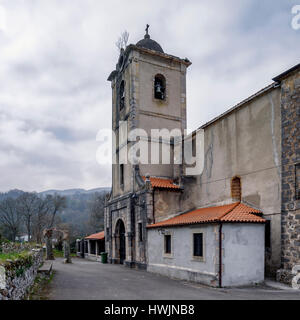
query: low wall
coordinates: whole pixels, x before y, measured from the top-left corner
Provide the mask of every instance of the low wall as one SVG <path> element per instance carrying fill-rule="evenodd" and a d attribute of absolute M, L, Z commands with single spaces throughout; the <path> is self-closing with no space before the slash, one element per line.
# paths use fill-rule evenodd
<path fill-rule="evenodd" d="M 278 281 L 286 284 L 292 286 L 292 288 L 300 290 L 300 264 L 298 265 L 293 265 L 295 266 L 291 269 L 293 270 L 280 269 L 277 271 L 276 280 Z"/>
<path fill-rule="evenodd" d="M 101 261 L 101 257 L 100 255 L 88 254 L 86 252 L 85 257 L 87 259 L 93 261 Z"/>
<path fill-rule="evenodd" d="M 276 274 L 276 281 L 286 284 L 290 286 L 292 285 L 293 274 L 292 274 L 291 270 L 279 269 Z"/>
<path fill-rule="evenodd" d="M 43 249 L 32 249 L 28 253 L 14 261 L 8 260 L 0 264 L 0 300 L 19 300 L 23 299 L 34 281 L 38 270 L 43 261 Z"/>
<path fill-rule="evenodd" d="M 22 252 L 26 250 L 31 250 L 31 249 L 40 247 L 41 246 L 32 243 L 24 242 L 20 243 L 16 242 L 6 242 L 8 243 L 4 243 L 0 244 L 0 252 L 5 253 L 9 253 L 13 252 L 18 253 Z"/>
<path fill-rule="evenodd" d="M 218 285 L 218 275 L 217 273 L 213 273 L 199 272 L 198 270 L 194 270 L 186 268 L 179 267 L 161 264 L 151 264 L 147 266 L 147 271 L 153 273 L 159 274 L 175 279 L 185 280 L 204 284 L 208 286 L 217 287 Z"/>

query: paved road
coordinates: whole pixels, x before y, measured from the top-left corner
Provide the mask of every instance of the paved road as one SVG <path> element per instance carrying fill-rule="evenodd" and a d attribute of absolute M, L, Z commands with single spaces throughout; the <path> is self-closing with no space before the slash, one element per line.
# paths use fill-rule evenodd
<path fill-rule="evenodd" d="M 292 299 L 300 300 L 300 293 L 293 290 L 280 290 L 267 287 L 258 287 L 227 289 L 220 289 L 212 288 L 184 281 L 170 279 L 166 277 L 153 274 L 140 270 L 130 269 L 120 265 L 103 264 L 82 259 L 74 258 L 72 264 L 63 264 L 61 259 L 56 259 L 53 266 L 55 274 L 49 288 L 49 294 L 48 299 L 53 300 L 95 300 L 99 299 L 104 300 L 113 300 L 120 299 L 136 300 L 143 299 L 148 300 L 159 299 L 175 300 L 182 299 L 192 300 L 221 299 Z"/>

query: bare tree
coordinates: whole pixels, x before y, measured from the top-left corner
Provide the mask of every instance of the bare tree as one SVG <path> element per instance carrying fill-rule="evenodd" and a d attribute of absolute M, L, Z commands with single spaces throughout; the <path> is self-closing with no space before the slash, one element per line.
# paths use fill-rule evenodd
<path fill-rule="evenodd" d="M 116 43 L 115 43 L 119 51 L 121 51 L 123 49 L 125 50 L 126 47 L 128 42 L 129 37 L 129 33 L 125 30 L 118 39 Z"/>
<path fill-rule="evenodd" d="M 37 202 L 36 203 L 36 212 L 32 220 L 32 229 L 33 237 L 37 243 L 41 243 L 43 238 L 43 230 L 48 226 L 50 222 L 49 205 L 48 200 L 39 197 Z"/>
<path fill-rule="evenodd" d="M 47 250 L 45 251 L 47 252 L 46 257 L 47 260 L 51 260 L 54 259 L 53 253 L 52 250 L 52 242 L 53 228 L 55 221 L 56 215 L 62 210 L 66 207 L 66 197 L 61 196 L 57 194 L 53 195 L 47 195 L 47 196 L 44 201 L 46 201 L 47 211 L 50 216 L 48 227 L 44 232 L 45 239 L 46 245 Z"/>
<path fill-rule="evenodd" d="M 39 201 L 39 197 L 35 193 L 31 193 L 25 192 L 20 196 L 16 199 L 17 209 L 22 217 L 24 221 L 26 228 L 28 236 L 28 241 L 30 241 L 32 236 L 32 221 L 34 216 L 37 212 L 37 206 Z"/>
<path fill-rule="evenodd" d="M 56 194 L 54 195 L 48 195 L 45 199 L 48 213 L 50 216 L 49 225 L 48 223 L 48 228 L 53 228 L 55 221 L 56 215 L 65 208 L 66 208 L 66 197 Z"/>
<path fill-rule="evenodd" d="M 88 223 L 91 229 L 91 232 L 95 232 L 98 231 L 103 230 L 104 224 L 104 210 L 106 193 L 96 193 L 93 197 L 89 205 L 89 218 Z"/>
<path fill-rule="evenodd" d="M 19 210 L 17 210 L 16 200 L 12 198 L 8 198 L 3 200 L 0 202 L 0 223 L 9 231 L 10 237 L 11 240 L 14 241 L 18 235 L 21 227 L 21 220 L 22 216 L 20 214 Z"/>

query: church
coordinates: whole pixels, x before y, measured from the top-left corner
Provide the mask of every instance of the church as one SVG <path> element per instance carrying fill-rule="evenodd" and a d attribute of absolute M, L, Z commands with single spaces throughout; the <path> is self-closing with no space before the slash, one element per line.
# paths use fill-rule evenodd
<path fill-rule="evenodd" d="M 198 282 L 217 287 L 243 285 L 263 282 L 266 276 L 276 276 L 279 281 L 291 283 L 294 271 L 300 264 L 300 64 L 275 77 L 271 84 L 200 127 L 187 137 L 183 137 L 187 124 L 186 75 L 191 63 L 188 59 L 165 53 L 161 45 L 149 37 L 148 25 L 143 39 L 120 50 L 120 55 L 115 68 L 108 77 L 112 90 L 112 128 L 115 138 L 113 149 L 112 190 L 105 207 L 105 245 L 109 262 L 143 269 L 175 278 Z M 185 143 L 191 146 L 190 156 L 197 158 L 197 150 L 201 150 L 203 168 L 199 173 L 187 170 L 191 165 L 185 161 L 179 161 Z M 178 134 L 165 139 L 161 130 L 183 133 L 180 140 Z M 126 161 L 129 151 L 136 150 L 138 161 Z M 169 150 L 169 161 L 165 161 L 162 151 L 156 158 L 155 150 L 164 150 Z M 133 131 L 138 138 L 132 139 Z M 202 138 L 197 139 L 198 132 Z"/>

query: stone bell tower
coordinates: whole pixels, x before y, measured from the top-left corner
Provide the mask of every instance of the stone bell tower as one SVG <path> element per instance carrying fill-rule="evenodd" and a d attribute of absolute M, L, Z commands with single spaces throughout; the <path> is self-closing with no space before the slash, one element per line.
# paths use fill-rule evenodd
<path fill-rule="evenodd" d="M 160 154 L 158 162 L 153 163 L 153 154 L 150 148 L 138 151 L 143 161 L 137 164 L 124 162 L 128 151 L 136 142 L 129 141 L 128 136 L 133 129 L 142 129 L 142 133 L 138 135 L 139 142 L 149 142 L 151 135 L 151 130 L 156 129 L 178 130 L 182 132 L 186 127 L 186 71 L 191 62 L 187 59 L 183 59 L 165 53 L 160 45 L 149 36 L 148 25 L 143 39 L 122 49 L 115 70 L 108 76 L 112 89 L 112 127 L 116 137 L 116 151 L 114 155 L 116 161 L 112 166 L 112 192 L 106 208 L 105 220 L 106 226 L 106 242 L 111 262 L 122 262 L 129 264 L 135 264 L 137 256 L 142 257 L 139 261 L 146 259 L 145 254 L 145 238 L 136 239 L 137 211 L 140 216 L 142 211 L 150 210 L 145 203 L 136 207 L 136 194 L 146 185 L 142 177 L 148 176 L 166 178 L 177 180 L 180 175 L 180 165 L 173 165 L 173 149 L 174 141 L 162 138 L 158 135 L 152 141 L 160 150 L 165 143 L 170 149 L 170 162 L 166 163 Z M 121 240 L 119 232 L 120 228 L 118 224 L 120 220 L 124 223 L 121 227 L 125 234 L 125 240 Z M 138 227 L 142 230 L 146 228 L 147 220 L 141 218 L 142 225 Z"/>
<path fill-rule="evenodd" d="M 112 103 L 113 113 L 112 126 L 118 141 L 120 134 L 125 134 L 119 126 L 119 121 L 127 121 L 128 126 L 127 131 L 138 128 L 144 129 L 150 140 L 151 129 L 167 129 L 169 130 L 178 129 L 182 131 L 186 128 L 186 71 L 191 62 L 186 59 L 181 59 L 175 56 L 164 53 L 162 47 L 155 41 L 151 39 L 148 31 L 149 25 L 147 25 L 145 37 L 136 43 L 136 45 L 128 45 L 125 50 L 121 50 L 119 59 L 115 69 L 110 75 L 108 79 L 111 83 L 113 93 L 112 96 Z M 113 196 L 129 192 L 135 189 L 134 182 L 132 179 L 132 166 L 127 164 L 113 166 Z M 163 164 L 160 157 L 160 164 L 154 164 L 151 160 L 151 150 L 148 150 L 148 161 L 139 165 L 140 174 L 160 177 L 177 178 L 178 173 L 172 164 Z M 122 159 L 122 149 L 127 144 L 128 149 L 130 145 L 126 140 L 120 146 L 117 140 L 116 155 L 117 162 Z M 159 138 L 153 141 L 159 144 L 168 143 Z"/>

